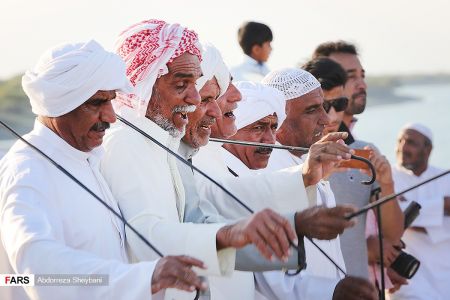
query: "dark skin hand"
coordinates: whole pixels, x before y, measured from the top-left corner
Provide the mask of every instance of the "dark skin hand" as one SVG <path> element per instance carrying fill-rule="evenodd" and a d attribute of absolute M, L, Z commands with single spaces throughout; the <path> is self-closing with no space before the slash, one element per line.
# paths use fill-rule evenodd
<path fill-rule="evenodd" d="M 201 290 L 206 290 L 207 286 L 195 273 L 191 268 L 194 266 L 204 269 L 207 267 L 200 260 L 187 256 L 167 256 L 160 259 L 156 265 L 151 282 L 151 291 L 153 295 L 163 289 L 170 288 L 174 288 L 190 292 L 194 291 L 197 288 Z"/>
<path fill-rule="evenodd" d="M 270 209 L 264 209 L 248 218 L 231 225 L 224 226 L 217 232 L 216 241 L 218 250 L 229 247 L 237 248 L 241 248 L 252 243 L 256 246 L 263 256 L 270 260 L 274 253 L 280 260 L 287 261 L 289 254 L 289 241 L 296 243 L 297 239 L 295 232 L 288 220 L 284 218 Z"/>
<path fill-rule="evenodd" d="M 362 278 L 354 277 L 349 276 L 341 280 L 336 286 L 333 295 L 333 300 L 378 300 L 378 292 L 374 285 L 367 280 Z"/>
<path fill-rule="evenodd" d="M 349 135 L 345 132 L 336 132 L 328 134 L 315 143 L 311 145 L 309 152 L 308 157 L 303 165 L 303 179 L 305 187 L 318 183 L 323 178 L 329 176 L 343 159 L 350 159 L 351 155 L 354 151 L 346 146 L 342 140 Z"/>
<path fill-rule="evenodd" d="M 336 238 L 338 234 L 342 234 L 345 229 L 353 226 L 356 224 L 356 220 L 346 220 L 345 216 L 356 211 L 356 207 L 349 205 L 340 205 L 332 208 L 327 208 L 323 206 L 315 206 L 304 210 L 296 214 L 296 230 L 299 235 L 306 236 L 322 240 L 328 240 Z"/>

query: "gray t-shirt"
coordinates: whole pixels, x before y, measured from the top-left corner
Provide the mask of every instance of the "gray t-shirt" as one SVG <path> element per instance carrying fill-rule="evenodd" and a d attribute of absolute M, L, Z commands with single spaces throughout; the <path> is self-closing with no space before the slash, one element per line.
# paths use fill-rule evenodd
<path fill-rule="evenodd" d="M 366 219 L 366 213 L 358 217 L 357 224 L 352 228 L 345 230 L 340 237 L 341 247 L 346 267 L 347 273 L 350 275 L 366 278 L 368 278 L 368 261 L 366 239 L 365 235 Z M 352 204 L 359 208 L 368 204 L 370 200 L 372 190 L 375 190 L 380 185 L 376 182 L 371 185 L 360 184 L 362 180 L 368 180 L 368 176 L 355 169 L 351 169 L 346 172 L 336 173 L 329 177 L 330 184 L 336 200 L 336 205 L 348 204 Z M 349 147 L 355 149 L 361 149 L 367 146 L 375 147 L 369 143 L 363 141 L 355 140 Z"/>

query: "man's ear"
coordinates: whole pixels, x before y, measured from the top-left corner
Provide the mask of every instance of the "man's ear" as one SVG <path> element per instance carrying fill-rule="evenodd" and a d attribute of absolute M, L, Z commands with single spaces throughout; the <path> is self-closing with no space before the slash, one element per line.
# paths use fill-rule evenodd
<path fill-rule="evenodd" d="M 254 58 L 257 57 L 259 57 L 261 53 L 262 49 L 262 47 L 260 45 L 256 44 L 252 46 L 251 50 L 251 54 L 250 56 Z"/>
<path fill-rule="evenodd" d="M 428 158 L 429 157 L 430 157 L 432 149 L 433 148 L 431 143 L 428 143 L 425 147 L 425 152 Z"/>

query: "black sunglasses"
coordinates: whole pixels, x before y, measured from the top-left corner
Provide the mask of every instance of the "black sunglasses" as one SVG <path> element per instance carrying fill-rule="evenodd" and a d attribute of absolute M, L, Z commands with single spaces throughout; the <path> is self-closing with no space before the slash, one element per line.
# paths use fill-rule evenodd
<path fill-rule="evenodd" d="M 329 100 L 324 100 L 323 105 L 323 107 L 327 114 L 330 111 L 331 107 L 334 107 L 335 111 L 338 112 L 344 111 L 347 107 L 348 103 L 348 98 L 346 97 L 342 97 L 338 98 Z"/>

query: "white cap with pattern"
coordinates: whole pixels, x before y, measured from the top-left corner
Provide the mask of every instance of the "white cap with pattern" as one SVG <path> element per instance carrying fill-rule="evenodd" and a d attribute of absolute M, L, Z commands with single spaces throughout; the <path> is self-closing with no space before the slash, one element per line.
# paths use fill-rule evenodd
<path fill-rule="evenodd" d="M 313 75 L 306 71 L 298 68 L 285 68 L 283 69 L 275 70 L 266 75 L 261 82 L 266 85 L 277 89 L 283 92 L 286 100 L 291 100 L 302 96 L 320 87 L 321 86 L 319 82 Z"/>

